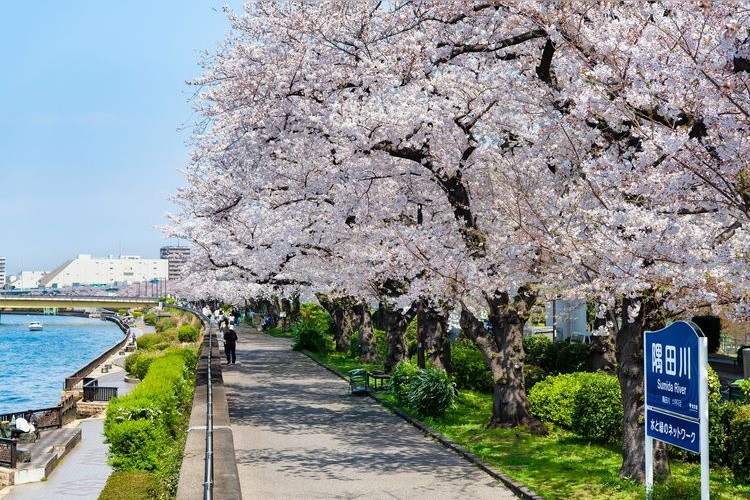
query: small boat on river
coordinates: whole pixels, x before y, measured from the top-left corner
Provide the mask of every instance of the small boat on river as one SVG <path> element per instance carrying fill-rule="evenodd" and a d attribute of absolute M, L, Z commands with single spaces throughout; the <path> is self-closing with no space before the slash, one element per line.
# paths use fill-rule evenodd
<path fill-rule="evenodd" d="M 33 321 L 29 323 L 28 327 L 30 331 L 39 331 L 43 330 L 43 326 L 41 322 L 35 321 Z"/>

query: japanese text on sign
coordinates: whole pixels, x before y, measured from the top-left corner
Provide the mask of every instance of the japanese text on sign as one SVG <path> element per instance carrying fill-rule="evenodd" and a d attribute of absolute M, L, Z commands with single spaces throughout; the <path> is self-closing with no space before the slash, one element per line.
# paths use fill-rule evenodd
<path fill-rule="evenodd" d="M 691 347 L 678 347 L 671 345 L 664 345 L 654 342 L 652 345 L 652 364 L 651 369 L 653 373 L 670 375 L 681 377 L 686 376 L 689 380 L 691 377 Z"/>

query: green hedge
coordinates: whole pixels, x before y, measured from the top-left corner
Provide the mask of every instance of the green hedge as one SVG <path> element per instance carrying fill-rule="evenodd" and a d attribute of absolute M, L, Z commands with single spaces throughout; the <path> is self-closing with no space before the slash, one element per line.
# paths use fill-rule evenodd
<path fill-rule="evenodd" d="M 180 327 L 178 331 L 178 338 L 180 342 L 195 342 L 198 338 L 199 333 L 198 329 L 194 326 L 190 324 L 185 324 Z"/>
<path fill-rule="evenodd" d="M 145 377 L 128 395 L 111 400 L 108 406 L 104 426 L 104 433 L 110 446 L 109 462 L 116 470 L 143 471 L 153 472 L 158 477 L 162 490 L 175 494 L 180 462 L 191 404 L 198 353 L 191 349 L 171 349 L 152 361 Z"/>
<path fill-rule="evenodd" d="M 160 318 L 156 323 L 155 328 L 157 333 L 165 332 L 167 330 L 176 329 L 178 324 L 178 320 L 170 317 Z"/>
<path fill-rule="evenodd" d="M 151 312 L 144 314 L 143 319 L 144 323 L 151 326 L 155 326 L 157 322 L 157 317 L 155 313 Z"/>
<path fill-rule="evenodd" d="M 531 335 L 523 338 L 522 343 L 525 355 L 525 363 L 530 364 L 536 364 L 541 366 L 548 357 L 548 353 L 552 347 L 552 340 L 544 335 Z"/>
<path fill-rule="evenodd" d="M 396 366 L 391 373 L 390 384 L 390 390 L 394 395 L 398 404 L 404 406 L 408 406 L 409 402 L 408 394 L 412 383 L 420 369 L 415 362 L 408 360 L 401 360 Z"/>
<path fill-rule="evenodd" d="M 524 364 L 523 370 L 524 376 L 524 384 L 527 395 L 531 389 L 538 383 L 545 379 L 548 375 L 546 371 L 542 368 L 536 365 L 532 364 Z"/>
<path fill-rule="evenodd" d="M 572 428 L 575 406 L 575 397 L 587 378 L 587 373 L 572 373 L 547 377 L 546 379 L 536 384 L 529 392 L 528 397 L 531 413 L 545 421 L 554 423 L 568 429 Z"/>
<path fill-rule="evenodd" d="M 167 335 L 163 333 L 151 333 L 138 336 L 136 339 L 136 344 L 138 349 L 146 349 L 144 350 L 155 349 L 162 350 L 168 347 L 171 343 L 171 338 Z"/>
<path fill-rule="evenodd" d="M 149 471 L 116 471 L 111 474 L 103 490 L 97 500 L 151 500 L 160 496 L 161 490 L 157 476 Z"/>
<path fill-rule="evenodd" d="M 490 370 L 480 350 L 469 339 L 459 338 L 451 347 L 451 367 L 453 379 L 459 389 L 475 390 L 481 392 L 488 393 L 492 393 L 494 389 L 492 375 Z"/>
<path fill-rule="evenodd" d="M 602 373 L 589 373 L 584 376 L 582 382 L 574 400 L 574 407 L 572 425 L 572 430 L 580 436 L 597 441 L 608 443 L 614 443 L 620 441 L 622 436 L 624 414 L 620 384 L 616 376 Z"/>
<path fill-rule="evenodd" d="M 293 324 L 289 330 L 294 340 L 292 347 L 295 350 L 305 350 L 321 354 L 327 354 L 332 348 L 333 339 L 329 332 L 317 321 L 303 318 Z"/>
<path fill-rule="evenodd" d="M 151 362 L 160 354 L 151 352 L 138 351 L 126 356 L 124 369 L 133 377 L 142 380 L 146 377 Z"/>
<path fill-rule="evenodd" d="M 523 346 L 526 357 L 525 363 L 540 366 L 545 372 L 553 375 L 586 371 L 591 371 L 591 349 L 589 344 L 574 343 L 569 341 L 553 342 L 547 337 L 539 335 L 537 336 L 530 336 L 523 339 Z"/>
<path fill-rule="evenodd" d="M 735 480 L 742 484 L 750 484 L 750 446 L 747 444 L 750 443 L 750 406 L 744 406 L 737 410 L 732 419 L 730 425 L 731 444 L 730 461 L 730 466 L 733 472 Z"/>

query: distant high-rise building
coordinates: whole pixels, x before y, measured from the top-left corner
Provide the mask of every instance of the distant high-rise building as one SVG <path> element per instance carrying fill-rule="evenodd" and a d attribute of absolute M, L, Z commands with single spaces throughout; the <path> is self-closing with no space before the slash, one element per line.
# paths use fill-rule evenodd
<path fill-rule="evenodd" d="M 182 276 L 182 270 L 184 265 L 190 257 L 191 251 L 191 247 L 181 246 L 166 246 L 160 248 L 160 258 L 168 260 L 168 280 L 179 280 Z"/>
<path fill-rule="evenodd" d="M 4 286 L 6 282 L 6 258 L 4 257 L 0 257 L 0 287 Z"/>

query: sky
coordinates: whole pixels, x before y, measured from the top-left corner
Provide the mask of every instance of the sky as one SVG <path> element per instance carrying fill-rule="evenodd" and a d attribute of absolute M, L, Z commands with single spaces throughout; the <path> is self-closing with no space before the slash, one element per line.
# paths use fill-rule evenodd
<path fill-rule="evenodd" d="M 145 258 L 158 258 L 160 246 L 184 243 L 164 237 L 158 226 L 166 224 L 165 213 L 177 210 L 169 199 L 185 181 L 180 170 L 188 166 L 192 126 L 201 118 L 193 112 L 195 87 L 185 83 L 201 75 L 203 53 L 215 53 L 231 27 L 222 6 L 241 12 L 242 1 L 214 0 L 103 1 L 99 0 L 29 0 L 1 2 L 0 18 L 0 256 L 5 257 L 8 275 L 24 270 L 48 271 L 82 253 L 104 258 L 109 255 L 139 255 Z"/>

